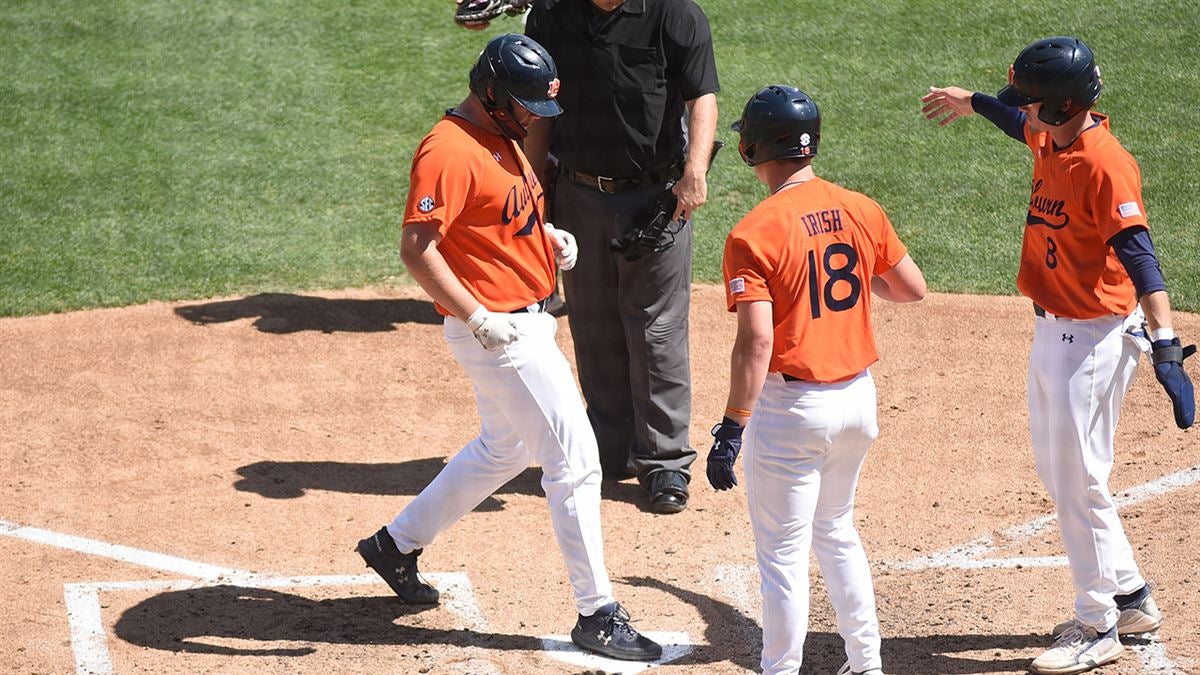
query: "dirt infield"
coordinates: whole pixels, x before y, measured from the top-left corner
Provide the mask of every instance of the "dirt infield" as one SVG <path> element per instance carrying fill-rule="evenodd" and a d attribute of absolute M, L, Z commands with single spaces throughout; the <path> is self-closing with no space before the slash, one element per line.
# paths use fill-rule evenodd
<path fill-rule="evenodd" d="M 448 354 L 433 307 L 415 290 L 386 289 L 301 295 L 279 294 L 0 320 L 0 573 L 4 626 L 0 660 L 7 672 L 368 673 L 567 673 L 606 668 L 557 650 L 575 615 L 534 467 L 504 487 L 427 550 L 421 564 L 443 590 L 444 604 L 428 610 L 403 607 L 363 567 L 352 547 L 399 511 L 478 427 L 469 383 Z M 868 459 L 859 491 L 857 520 L 874 567 L 888 673 L 1019 673 L 1048 643 L 1048 628 L 1070 615 L 1071 589 L 1050 504 L 1034 473 L 1026 425 L 1024 382 L 1033 312 L 1023 299 L 936 295 L 915 306 L 876 305 L 882 361 L 873 368 L 879 387 L 882 435 Z M 680 645 L 660 672 L 723 673 L 755 669 L 760 638 L 757 582 L 744 491 L 714 493 L 704 479 L 701 459 L 689 509 L 673 517 L 650 514 L 634 481 L 603 484 L 608 570 L 640 627 Z M 1125 642 L 1136 647 L 1103 673 L 1200 672 L 1200 546 L 1194 538 L 1200 503 L 1200 441 L 1174 428 L 1167 400 L 1144 361 L 1122 415 L 1112 487 L 1122 499 L 1124 523 L 1167 619 L 1157 639 Z M 699 286 L 693 292 L 694 445 L 704 448 L 724 402 L 734 318 L 723 311 L 720 287 Z M 827 600 L 814 570 L 814 600 L 804 673 L 833 673 L 844 660 Z M 1200 339 L 1200 316 L 1176 315 L 1181 335 Z M 571 354 L 565 318 L 560 320 L 560 344 Z"/>

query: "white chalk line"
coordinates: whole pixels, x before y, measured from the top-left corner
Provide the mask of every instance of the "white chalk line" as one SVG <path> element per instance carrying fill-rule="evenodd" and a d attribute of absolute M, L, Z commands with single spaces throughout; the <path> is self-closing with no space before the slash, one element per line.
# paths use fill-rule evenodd
<path fill-rule="evenodd" d="M 117 591 L 145 591 L 168 592 L 229 585 L 251 588 L 307 588 L 329 586 L 375 585 L 384 583 L 376 574 L 357 575 L 291 576 L 273 577 L 250 575 L 237 580 L 227 579 L 219 583 L 195 579 L 138 581 L 115 581 L 64 584 L 64 595 L 77 675 L 107 675 L 114 673 L 101 611 L 100 592 Z M 443 597 L 442 607 L 461 619 L 466 628 L 474 632 L 488 631 L 488 624 L 477 603 L 472 584 L 465 573 L 422 573 L 424 578 L 438 588 Z"/>
<path fill-rule="evenodd" d="M 758 595 L 755 591 L 759 579 L 757 566 L 729 566 L 718 566 L 715 580 L 722 593 L 733 602 L 734 606 L 746 616 L 761 615 L 761 610 L 756 603 Z M 1184 672 L 1168 657 L 1166 647 L 1156 633 L 1139 636 L 1143 642 L 1129 646 L 1142 663 L 1143 673 L 1175 673 Z M 1000 567 L 998 564 L 990 567 Z"/>
<path fill-rule="evenodd" d="M 1135 652 L 1142 664 L 1144 672 L 1155 673 L 1179 673 L 1183 672 L 1176 663 L 1168 657 L 1166 648 L 1156 635 L 1149 635 L 1145 644 L 1130 645 L 1130 649 Z"/>
<path fill-rule="evenodd" d="M 309 576 L 276 576 L 212 565 L 151 551 L 23 525 L 0 519 L 0 535 L 110 559 L 156 570 L 187 575 L 193 579 L 172 580 L 116 581 L 64 584 L 64 595 L 77 673 L 112 673 L 112 666 L 101 611 L 99 593 L 109 591 L 171 591 L 225 585 L 253 588 L 266 588 L 368 585 L 384 583 L 376 574 Z M 467 628 L 476 632 L 488 631 L 488 624 L 479 606 L 470 579 L 463 573 L 430 573 L 421 575 L 435 585 L 444 596 L 443 608 L 460 618 Z"/>
<path fill-rule="evenodd" d="M 1001 530 L 996 537 L 986 535 L 965 543 L 906 561 L 884 564 L 892 569 L 917 570 L 937 568 L 977 569 L 996 567 L 1022 567 L 1066 566 L 1067 562 L 1065 556 L 1030 558 L 1003 558 L 981 559 L 1005 545 L 1027 541 L 1038 535 L 1056 520 L 1056 515 L 1048 514 L 1025 523 Z M 1194 466 L 1134 487 L 1113 496 L 1118 510 L 1173 491 L 1200 483 L 1200 466 Z"/>
<path fill-rule="evenodd" d="M 1027 541 L 1039 535 L 1056 520 L 1056 515 L 1050 514 L 999 531 L 997 536 L 984 536 L 962 544 L 906 561 L 881 563 L 879 567 L 915 571 L 937 568 L 966 569 L 1002 569 L 1068 566 L 1066 556 L 990 558 L 984 557 L 1005 546 Z M 1200 466 L 1193 466 L 1120 492 L 1113 497 L 1118 509 L 1200 483 Z M 754 595 L 754 585 L 758 579 L 756 566 L 719 566 L 715 580 L 726 596 L 732 600 L 739 610 L 748 615 L 756 609 L 751 599 Z M 1181 672 L 1167 654 L 1166 648 L 1155 633 L 1144 637 L 1147 642 L 1129 647 L 1140 659 L 1144 672 L 1159 673 Z"/>
<path fill-rule="evenodd" d="M 22 525 L 5 520 L 0 520 L 0 534 L 16 538 L 159 570 L 209 580 L 215 580 L 227 577 L 242 577 L 254 574 L 248 571 L 216 566 L 145 550 Z"/>

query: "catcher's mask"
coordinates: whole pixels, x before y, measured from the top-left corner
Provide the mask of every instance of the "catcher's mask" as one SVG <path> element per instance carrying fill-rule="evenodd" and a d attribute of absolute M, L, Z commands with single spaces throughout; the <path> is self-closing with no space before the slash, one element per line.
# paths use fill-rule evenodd
<path fill-rule="evenodd" d="M 515 104 L 519 105 L 537 117 L 553 117 L 562 113 L 562 108 L 555 99 L 559 86 L 554 60 L 542 46 L 527 36 L 515 34 L 504 34 L 493 39 L 487 44 L 470 73 L 470 89 L 479 99 L 490 116 L 506 137 L 515 140 L 523 139 L 528 131 L 517 119 Z"/>
<path fill-rule="evenodd" d="M 762 89 L 752 96 L 745 106 L 741 118 L 730 126 L 740 134 L 739 153 L 747 165 L 754 166 L 774 159 L 811 157 L 817 154 L 820 136 L 820 114 L 816 104 L 807 94 L 793 87 L 785 85 L 772 85 Z"/>
<path fill-rule="evenodd" d="M 1017 107 L 1042 102 L 1037 118 L 1049 125 L 1059 126 L 1091 107 L 1101 93 L 1102 85 L 1099 68 L 1095 65 L 1094 54 L 1086 44 L 1074 37 L 1059 36 L 1038 40 L 1022 50 L 1009 69 L 1008 85 L 998 92 L 997 98 L 1007 105 Z"/>

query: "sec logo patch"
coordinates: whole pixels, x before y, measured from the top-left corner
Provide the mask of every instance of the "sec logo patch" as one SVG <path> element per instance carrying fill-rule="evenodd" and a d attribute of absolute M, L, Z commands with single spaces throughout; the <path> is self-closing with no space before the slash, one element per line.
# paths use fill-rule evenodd
<path fill-rule="evenodd" d="M 420 200 L 417 206 L 418 210 L 422 213 L 428 213 L 433 210 L 435 204 L 432 197 L 426 196 Z"/>

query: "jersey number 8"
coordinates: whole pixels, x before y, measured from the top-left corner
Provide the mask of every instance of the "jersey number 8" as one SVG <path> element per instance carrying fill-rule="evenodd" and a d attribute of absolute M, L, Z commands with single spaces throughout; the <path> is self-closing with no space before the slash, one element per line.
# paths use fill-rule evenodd
<path fill-rule="evenodd" d="M 825 307 L 834 312 L 844 311 L 854 307 L 861 295 L 862 283 L 854 272 L 858 262 L 858 253 L 851 245 L 836 241 L 824 250 L 821 266 L 825 271 L 826 280 L 823 286 L 820 282 L 815 251 L 808 251 L 808 288 L 812 319 L 820 318 L 823 298 Z M 838 281 L 844 281 L 850 286 L 850 292 L 846 297 L 838 299 L 833 296 L 834 286 Z M 836 267 L 834 258 L 841 255 L 843 264 Z"/>

